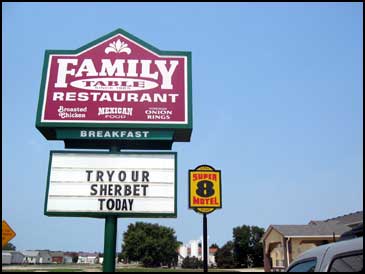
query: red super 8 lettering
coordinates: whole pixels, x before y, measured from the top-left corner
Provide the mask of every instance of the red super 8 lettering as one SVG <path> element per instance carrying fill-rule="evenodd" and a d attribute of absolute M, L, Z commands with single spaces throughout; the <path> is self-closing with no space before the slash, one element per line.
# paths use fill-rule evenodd
<path fill-rule="evenodd" d="M 206 180 L 210 180 L 217 181 L 217 177 L 216 173 L 211 173 L 203 172 L 201 173 L 194 173 L 193 176 L 193 180 L 195 181 Z"/>
<path fill-rule="evenodd" d="M 219 205 L 216 198 L 202 198 L 195 196 L 193 196 L 193 204 L 196 205 Z"/>

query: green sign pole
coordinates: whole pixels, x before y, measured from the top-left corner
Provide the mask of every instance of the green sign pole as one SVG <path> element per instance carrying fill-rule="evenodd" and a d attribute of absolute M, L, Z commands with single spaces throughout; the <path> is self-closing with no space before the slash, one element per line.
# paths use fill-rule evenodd
<path fill-rule="evenodd" d="M 115 272 L 115 263 L 116 245 L 117 223 L 117 217 L 106 217 L 105 224 L 104 248 L 103 272 Z"/>
<path fill-rule="evenodd" d="M 204 213 L 203 216 L 203 249 L 204 247 L 203 254 L 203 266 L 204 272 L 208 272 L 208 256 L 207 252 L 208 248 L 207 234 L 207 214 Z"/>
<path fill-rule="evenodd" d="M 115 272 L 116 243 L 117 229 L 117 217 L 111 216 L 109 216 L 105 218 L 105 225 L 104 246 L 104 253 L 103 268 L 103 272 Z M 110 152 L 119 152 L 120 150 L 119 148 L 115 147 L 111 147 Z"/>

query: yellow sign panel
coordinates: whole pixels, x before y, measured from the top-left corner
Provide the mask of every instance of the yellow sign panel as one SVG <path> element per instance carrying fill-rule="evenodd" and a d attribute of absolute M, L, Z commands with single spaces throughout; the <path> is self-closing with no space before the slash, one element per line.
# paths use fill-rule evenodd
<path fill-rule="evenodd" d="M 2 223 L 2 247 L 4 247 L 11 239 L 15 237 L 16 234 L 6 222 L 6 221 L 3 220 Z"/>
<path fill-rule="evenodd" d="M 189 201 L 189 208 L 192 208 L 199 212 L 204 213 L 209 213 L 213 211 L 217 208 L 222 208 L 221 189 L 221 173 L 219 170 L 215 170 L 209 166 L 201 166 L 194 170 L 189 170 L 189 190 L 190 194 Z"/>

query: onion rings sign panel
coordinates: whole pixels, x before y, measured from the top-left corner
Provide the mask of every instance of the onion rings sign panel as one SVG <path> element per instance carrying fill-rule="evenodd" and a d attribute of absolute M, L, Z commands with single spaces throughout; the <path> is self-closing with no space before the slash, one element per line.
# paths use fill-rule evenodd
<path fill-rule="evenodd" d="M 41 88 L 38 107 L 36 127 L 44 134 L 47 139 L 55 139 L 55 130 L 62 128 L 91 128 L 98 129 L 102 128 L 151 129 L 175 130 L 174 141 L 189 141 L 192 129 L 191 94 L 191 52 L 161 51 L 121 29 L 119 29 L 74 51 L 60 50 L 46 50 Z"/>

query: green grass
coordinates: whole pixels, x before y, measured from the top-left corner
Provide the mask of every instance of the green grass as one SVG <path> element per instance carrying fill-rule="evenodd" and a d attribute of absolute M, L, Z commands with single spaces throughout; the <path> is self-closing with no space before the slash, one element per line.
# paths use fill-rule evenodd
<path fill-rule="evenodd" d="M 83 270 L 81 269 L 51 269 L 47 272 L 83 272 Z"/>
<path fill-rule="evenodd" d="M 139 267 L 141 268 L 120 268 L 116 269 L 116 272 L 203 272 L 203 269 L 173 269 L 155 268 L 145 268 Z M 209 272 L 222 272 L 222 270 L 213 269 L 209 269 Z M 227 271 L 229 271 L 228 269 Z"/>
<path fill-rule="evenodd" d="M 47 272 L 83 272 L 83 270 L 81 269 L 26 269 L 22 270 L 18 269 L 17 270 L 11 269 L 2 269 L 2 272 L 40 272 L 38 271 Z"/>
<path fill-rule="evenodd" d="M 118 268 L 117 267 L 116 272 L 203 272 L 203 270 L 201 269 L 177 269 L 155 268 L 133 267 L 126 267 L 124 268 Z M 25 269 L 2 269 L 2 272 L 38 272 L 40 271 L 45 272 L 85 272 L 85 269 L 67 268 L 54 268 L 48 269 L 45 267 L 46 268 L 29 269 L 23 268 Z M 212 269 L 209 269 L 209 272 L 233 272 L 229 270 Z"/>

